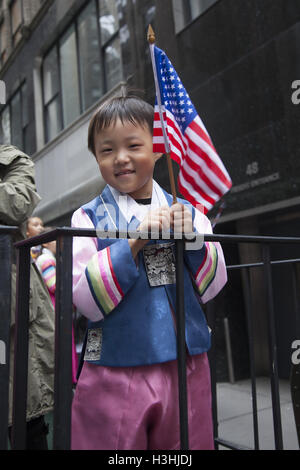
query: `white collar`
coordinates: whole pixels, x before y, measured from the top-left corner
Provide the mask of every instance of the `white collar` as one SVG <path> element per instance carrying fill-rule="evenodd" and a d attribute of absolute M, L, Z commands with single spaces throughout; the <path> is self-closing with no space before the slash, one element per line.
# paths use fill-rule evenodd
<path fill-rule="evenodd" d="M 116 189 L 109 185 L 108 185 L 111 192 L 117 204 L 123 215 L 129 223 L 134 215 L 140 222 L 143 219 L 148 211 L 162 206 L 169 205 L 162 189 L 154 179 L 153 184 L 152 194 L 151 205 L 147 206 L 138 204 L 132 197 L 125 193 L 121 193 Z"/>

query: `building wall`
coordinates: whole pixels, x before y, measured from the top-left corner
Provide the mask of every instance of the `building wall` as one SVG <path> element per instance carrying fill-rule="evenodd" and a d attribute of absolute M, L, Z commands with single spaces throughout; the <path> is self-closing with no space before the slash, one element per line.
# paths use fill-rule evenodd
<path fill-rule="evenodd" d="M 212 138 L 215 145 L 233 180 L 233 188 L 225 198 L 227 206 L 222 222 L 281 207 L 283 203 L 287 206 L 299 204 L 299 144 L 298 140 L 299 108 L 291 102 L 292 84 L 299 76 L 298 44 L 300 9 L 299 3 L 282 0 L 244 0 L 242 10 L 239 2 L 232 0 L 218 0 L 201 15 L 176 34 L 173 16 L 172 0 L 156 1 L 155 0 L 119 2 L 122 34 L 122 58 L 124 70 L 124 81 L 128 81 L 130 85 L 144 89 L 146 98 L 153 103 L 154 97 L 154 86 L 145 28 L 151 21 L 155 29 L 158 45 L 166 51 L 179 73 Z M 29 108 L 28 153 L 34 155 L 45 148 L 45 138 L 41 124 L 39 86 L 41 58 L 86 2 L 82 0 L 23 0 L 24 24 L 19 42 L 13 48 L 10 38 L 8 0 L 3 0 L 0 16 L 7 25 L 7 60 L 0 71 L 0 78 L 5 81 L 8 98 L 26 78 L 28 101 L 32 104 Z M 168 186 L 167 175 L 163 163 L 159 161 L 158 178 Z"/>
<path fill-rule="evenodd" d="M 263 234 L 299 236 L 298 218 L 300 199 L 299 137 L 300 109 L 292 100 L 293 89 L 292 85 L 300 76 L 299 34 L 300 30 L 300 3 L 282 0 L 219 0 L 212 7 L 175 35 L 175 40 L 170 40 L 169 30 L 165 26 L 172 16 L 172 2 L 157 3 L 156 30 L 159 46 L 167 52 L 187 89 L 233 181 L 233 188 L 223 199 L 227 205 L 215 230 L 219 233 L 265 235 Z M 228 316 L 231 328 L 235 367 L 238 377 L 244 374 L 242 357 L 246 357 L 247 341 L 245 311 L 244 283 L 240 284 L 230 275 L 230 283 L 217 301 L 217 335 L 220 361 L 218 367 L 220 378 L 226 371 L 225 348 L 223 332 L 223 317 Z M 291 300 L 291 273 L 287 274 L 283 291 L 279 272 L 274 270 L 273 286 L 276 299 L 275 307 L 280 375 L 285 378 L 289 377 L 290 359 L 289 345 L 295 335 L 294 326 L 295 309 Z M 267 315 L 264 279 L 261 271 L 253 270 L 251 274 L 254 322 L 254 350 L 257 374 L 268 374 L 269 366 Z M 229 264 L 261 261 L 261 250 L 260 246 L 240 244 L 236 253 L 231 246 L 224 244 L 225 257 Z M 294 246 L 271 251 L 274 259 L 300 255 L 300 247 Z M 209 213 L 212 219 L 216 213 L 217 208 Z M 285 217 L 286 228 L 281 221 Z"/>
<path fill-rule="evenodd" d="M 206 126 L 219 153 L 233 180 L 233 189 L 225 198 L 227 206 L 224 216 L 235 218 L 243 216 L 242 211 L 257 210 L 261 206 L 272 205 L 289 199 L 291 204 L 299 204 L 300 165 L 299 152 L 299 108 L 292 103 L 292 84 L 300 75 L 299 49 L 300 19 L 300 2 L 281 0 L 246 0 L 242 2 L 231 0 L 219 0 L 211 8 L 176 35 L 175 40 L 170 40 L 169 30 L 165 26 L 172 15 L 170 1 L 157 3 L 157 25 L 159 45 L 165 50 L 180 73 L 181 78 Z M 232 213 L 241 213 L 235 217 Z"/>
<path fill-rule="evenodd" d="M 1 79 L 5 81 L 7 97 L 11 97 L 21 84 L 26 80 L 27 88 L 29 123 L 27 131 L 29 145 L 26 149 L 27 153 L 31 155 L 36 165 L 36 178 L 38 190 L 42 198 L 36 213 L 42 217 L 46 223 L 55 223 L 59 218 L 70 224 L 70 214 L 79 206 L 98 194 L 103 187 L 104 183 L 98 172 L 94 157 L 87 151 L 87 129 L 89 120 L 93 112 L 101 100 L 97 102 L 57 135 L 53 140 L 46 144 L 42 99 L 42 92 L 41 69 L 43 56 L 66 29 L 80 10 L 87 2 L 83 0 L 45 0 L 40 13 L 31 14 L 31 26 L 15 48 L 11 50 L 7 61 L 2 68 L 0 74 Z M 142 88 L 143 76 L 143 62 L 138 60 L 136 55 L 137 47 L 137 36 L 140 32 L 135 30 L 135 20 L 138 15 L 141 32 L 144 28 L 143 21 L 147 16 L 149 5 L 145 4 L 145 10 L 138 8 L 134 12 L 131 2 L 117 2 L 119 9 L 120 35 L 122 55 L 123 80 L 100 99 L 105 99 L 112 93 L 121 93 L 125 82 L 136 87 Z M 36 20 L 32 24 L 32 16 Z M 24 2 L 24 9 L 28 3 Z M 25 14 L 29 17 L 29 11 Z"/>
<path fill-rule="evenodd" d="M 292 83 L 300 78 L 299 41 L 300 3 L 293 0 L 217 0 L 202 14 L 175 33 L 175 26 L 172 0 L 118 0 L 122 53 L 123 80 L 109 93 L 121 93 L 126 82 L 133 87 L 145 90 L 145 99 L 154 104 L 154 82 L 146 35 L 149 22 L 154 27 L 158 46 L 165 50 L 179 74 L 213 141 L 233 180 L 233 189 L 224 197 L 226 207 L 216 229 L 220 233 L 283 234 L 282 214 L 288 217 L 299 211 L 300 203 L 299 133 L 300 107 L 292 102 Z M 104 183 L 99 175 L 95 161 L 88 151 L 86 145 L 87 124 L 93 111 L 100 101 L 87 110 L 50 142 L 45 144 L 41 95 L 41 59 L 85 4 L 86 0 L 24 0 L 24 22 L 19 40 L 13 48 L 9 31 L 9 19 L 8 0 L 3 0 L 0 18 L 7 26 L 7 57 L 0 70 L 0 79 L 5 81 L 8 99 L 26 79 L 27 84 L 28 114 L 28 152 L 35 162 L 38 189 L 43 199 L 37 210 L 46 223 L 65 225 L 69 223 L 72 211 L 99 193 Z M 220 351 L 224 355 L 225 347 L 222 339 L 223 317 L 227 316 L 232 326 L 232 340 L 235 347 L 235 357 L 247 358 L 247 341 L 243 289 L 243 282 L 235 276 L 219 301 L 217 322 Z M 262 279 L 258 275 L 253 275 L 253 296 L 255 303 L 257 373 L 265 373 L 268 368 L 266 313 L 261 294 Z M 259 250 L 250 249 L 245 246 L 238 249 L 223 246 L 228 263 L 255 261 L 260 257 Z M 156 165 L 155 178 L 170 191 L 166 161 L 162 158 Z M 243 368 L 244 361 L 236 359 L 237 377 L 242 377 L 249 372 Z M 290 235 L 298 235 L 298 224 L 289 223 Z M 222 359 L 219 365 L 220 377 L 227 364 Z M 287 374 L 288 365 L 286 359 L 281 374 Z M 279 280 L 275 278 L 275 291 L 279 290 Z M 291 332 L 286 330 L 284 336 L 289 339 Z M 277 324 L 282 327 L 277 311 Z M 218 207 L 209 216 L 213 218 Z M 179 170 L 174 163 L 175 174 Z"/>

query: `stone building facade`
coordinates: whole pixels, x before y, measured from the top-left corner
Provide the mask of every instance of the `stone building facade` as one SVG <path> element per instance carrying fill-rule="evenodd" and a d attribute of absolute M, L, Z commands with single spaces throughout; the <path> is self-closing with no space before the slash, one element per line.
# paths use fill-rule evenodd
<path fill-rule="evenodd" d="M 150 22 L 155 29 L 158 46 L 167 52 L 183 82 L 233 180 L 233 188 L 224 199 L 226 206 L 215 230 L 220 233 L 300 236 L 300 132 L 300 104 L 292 97 L 300 77 L 299 33 L 300 29 L 300 3 L 288 0 L 143 0 L 1 0 L 0 5 L 0 78 L 6 86 L 6 104 L 0 104 L 1 141 L 14 143 L 30 154 L 35 162 L 38 190 L 43 198 L 36 212 L 50 225 L 68 225 L 73 210 L 99 193 L 104 184 L 98 173 L 94 158 L 87 150 L 86 137 L 88 123 L 92 113 L 102 100 L 114 94 L 124 93 L 126 86 L 143 90 L 146 99 L 154 104 L 154 84 L 146 33 Z M 227 289 L 218 301 L 217 327 L 221 356 L 226 356 L 222 320 L 228 317 L 231 330 L 236 378 L 249 375 L 243 280 L 240 275 L 233 274 Z M 291 275 L 287 267 L 274 273 L 275 301 L 280 373 L 284 377 L 289 376 L 290 348 L 296 328 L 290 291 Z M 262 274 L 252 272 L 256 364 L 258 374 L 264 374 L 268 370 L 267 321 Z M 228 264 L 261 260 L 260 246 L 228 246 L 224 247 Z M 274 259 L 298 256 L 299 247 L 274 246 L 271 253 Z M 169 190 L 168 175 L 165 162 L 162 158 L 157 165 L 155 178 Z M 226 359 L 220 358 L 219 377 L 227 377 Z M 219 205 L 209 215 L 213 221 Z"/>

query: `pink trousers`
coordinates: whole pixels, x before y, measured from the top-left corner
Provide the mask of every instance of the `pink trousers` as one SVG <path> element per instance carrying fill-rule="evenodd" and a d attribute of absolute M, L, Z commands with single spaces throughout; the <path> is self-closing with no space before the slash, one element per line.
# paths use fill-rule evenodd
<path fill-rule="evenodd" d="M 72 407 L 72 449 L 125 450 L 167 450 L 180 449 L 179 413 L 178 396 L 177 361 L 145 366 L 122 368 L 117 368 L 98 366 L 85 362 L 77 386 Z M 208 450 L 214 448 L 213 437 L 213 429 L 211 409 L 211 391 L 209 366 L 206 354 L 187 357 L 188 406 L 189 430 L 189 450 L 204 449 Z"/>

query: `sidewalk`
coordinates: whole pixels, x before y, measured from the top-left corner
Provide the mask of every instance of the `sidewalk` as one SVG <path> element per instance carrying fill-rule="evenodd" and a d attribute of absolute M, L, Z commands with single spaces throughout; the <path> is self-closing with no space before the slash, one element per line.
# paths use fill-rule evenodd
<path fill-rule="evenodd" d="M 252 409 L 251 380 L 238 381 L 234 384 L 226 383 L 218 383 L 217 388 L 219 437 L 227 441 L 254 449 Z M 274 443 L 273 420 L 272 413 L 271 390 L 268 377 L 261 377 L 256 380 L 259 435 L 260 450 L 271 450 L 275 449 Z M 283 434 L 283 442 L 285 450 L 299 450 L 290 392 L 290 386 L 288 381 L 280 381 L 281 414 Z M 52 439 L 53 413 L 47 414 L 47 421 L 50 425 L 49 448 L 52 449 Z M 219 450 L 225 450 L 220 445 Z"/>
<path fill-rule="evenodd" d="M 254 448 L 252 408 L 251 380 L 243 380 L 234 384 L 226 383 L 217 383 L 217 400 L 218 406 L 219 438 L 247 447 Z M 270 383 L 268 377 L 260 377 L 256 380 L 259 438 L 260 450 L 270 450 L 275 449 L 274 440 L 272 407 Z M 280 380 L 281 419 L 282 421 L 283 445 L 285 450 L 299 450 L 290 391 L 290 385 L 288 381 Z M 220 446 L 220 450 L 225 449 Z"/>

